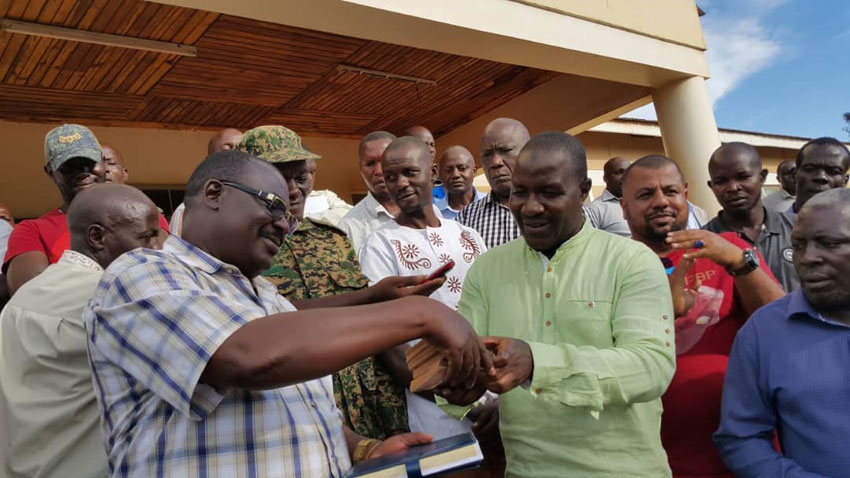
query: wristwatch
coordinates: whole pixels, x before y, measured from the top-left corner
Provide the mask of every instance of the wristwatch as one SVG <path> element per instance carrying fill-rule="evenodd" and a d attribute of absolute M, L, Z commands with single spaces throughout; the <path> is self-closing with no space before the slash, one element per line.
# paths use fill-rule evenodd
<path fill-rule="evenodd" d="M 754 249 L 745 249 L 743 251 L 744 265 L 736 269 L 727 269 L 727 272 L 734 277 L 745 275 L 757 269 L 760 265 L 759 259 Z"/>

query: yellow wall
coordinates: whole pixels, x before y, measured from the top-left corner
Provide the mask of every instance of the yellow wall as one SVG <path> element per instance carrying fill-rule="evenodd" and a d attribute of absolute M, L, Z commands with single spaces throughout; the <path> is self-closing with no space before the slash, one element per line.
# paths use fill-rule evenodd
<path fill-rule="evenodd" d="M 111 144 L 122 153 L 130 173 L 130 183 L 140 185 L 183 186 L 196 165 L 206 156 L 207 143 L 214 131 L 149 129 L 139 128 L 91 127 L 100 141 Z M 60 199 L 57 189 L 43 171 L 44 162 L 43 143 L 44 134 L 56 125 L 43 124 L 0 122 L 0 144 L 4 145 L 3 156 L 0 160 L 0 202 L 7 204 L 16 217 L 33 217 L 59 205 Z M 351 192 L 365 189 L 357 168 L 357 140 L 305 137 L 303 141 L 324 158 L 318 165 L 316 189 L 334 189 L 342 198 L 351 201 Z"/>
<path fill-rule="evenodd" d="M 515 1 L 614 27 L 705 50 L 705 45 L 694 0 L 613 0 L 597 1 L 531 0 L 513 0 Z M 658 21 L 662 13 L 665 21 Z"/>

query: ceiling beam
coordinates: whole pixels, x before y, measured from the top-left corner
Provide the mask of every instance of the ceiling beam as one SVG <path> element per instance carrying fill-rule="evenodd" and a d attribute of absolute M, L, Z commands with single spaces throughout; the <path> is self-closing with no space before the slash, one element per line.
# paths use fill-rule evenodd
<path fill-rule="evenodd" d="M 22 21 L 3 19 L 0 23 L 0 31 L 5 31 L 11 33 L 45 37 L 124 48 L 157 52 L 184 56 L 197 57 L 197 51 L 195 46 L 123 36 L 54 26 Z"/>

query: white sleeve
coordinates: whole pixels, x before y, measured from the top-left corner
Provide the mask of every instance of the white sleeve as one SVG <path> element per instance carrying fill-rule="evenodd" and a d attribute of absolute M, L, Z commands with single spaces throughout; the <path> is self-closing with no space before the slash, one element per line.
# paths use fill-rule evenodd
<path fill-rule="evenodd" d="M 373 232 L 366 240 L 359 254 L 359 259 L 362 271 L 369 279 L 371 285 L 386 277 L 396 275 L 400 275 L 398 269 L 397 262 L 389 244 L 384 241 L 382 236 Z"/>

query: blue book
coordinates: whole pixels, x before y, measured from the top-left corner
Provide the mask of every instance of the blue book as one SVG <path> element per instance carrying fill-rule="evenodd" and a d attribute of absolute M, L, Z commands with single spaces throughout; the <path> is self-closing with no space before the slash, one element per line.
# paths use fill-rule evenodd
<path fill-rule="evenodd" d="M 344 478 L 417 478 L 437 475 L 441 473 L 476 467 L 483 461 L 483 456 L 477 441 L 473 434 L 468 432 L 435 441 L 429 444 L 415 446 L 405 450 L 364 461 L 356 465 L 347 472 Z"/>

